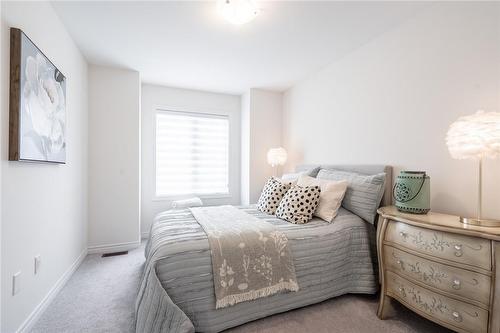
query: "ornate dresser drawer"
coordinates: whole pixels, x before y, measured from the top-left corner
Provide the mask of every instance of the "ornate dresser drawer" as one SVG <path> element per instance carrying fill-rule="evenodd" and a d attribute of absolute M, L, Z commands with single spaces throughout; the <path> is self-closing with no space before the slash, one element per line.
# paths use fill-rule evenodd
<path fill-rule="evenodd" d="M 430 212 L 424 216 L 398 212 L 396 207 L 379 208 L 379 220 L 377 228 L 377 244 L 381 289 L 378 316 L 383 319 L 393 300 L 397 300 L 415 312 L 441 325 L 461 333 L 500 333 L 500 227 L 485 227 L 460 224 L 459 217 Z"/>
<path fill-rule="evenodd" d="M 426 254 L 447 260 L 479 267 L 487 270 L 491 270 L 491 242 L 484 239 L 460 235 L 417 227 L 398 222 L 393 222 L 388 225 L 386 236 L 386 241 L 390 242 L 421 253 Z"/>
<path fill-rule="evenodd" d="M 481 303 L 486 309 L 490 302 L 491 277 L 487 275 L 482 274 L 431 261 L 408 253 L 389 246 L 386 246 L 384 253 L 384 261 L 387 269 L 393 271 L 399 275 L 425 284 L 430 287 L 436 288 L 446 293 L 450 293 L 465 300 L 472 300 Z"/>
<path fill-rule="evenodd" d="M 435 320 L 439 322 L 445 323 L 453 329 L 458 330 L 464 330 L 468 332 L 487 332 L 488 326 L 488 311 L 467 303 L 458 301 L 423 288 L 404 279 L 393 273 L 389 272 L 387 274 L 388 283 L 387 288 L 387 294 L 395 298 L 422 315 L 430 316 Z"/>

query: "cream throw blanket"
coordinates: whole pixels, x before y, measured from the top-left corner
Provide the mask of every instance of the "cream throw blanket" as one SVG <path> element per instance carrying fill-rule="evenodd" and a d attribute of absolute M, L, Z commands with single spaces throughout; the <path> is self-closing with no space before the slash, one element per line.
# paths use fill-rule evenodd
<path fill-rule="evenodd" d="M 232 206 L 218 206 L 214 207 L 202 207 L 190 208 L 193 215 L 207 234 L 210 247 L 216 299 L 216 309 L 274 294 L 283 290 L 298 291 L 298 287 L 291 253 L 286 235 L 279 231 L 271 224 L 248 214 Z"/>

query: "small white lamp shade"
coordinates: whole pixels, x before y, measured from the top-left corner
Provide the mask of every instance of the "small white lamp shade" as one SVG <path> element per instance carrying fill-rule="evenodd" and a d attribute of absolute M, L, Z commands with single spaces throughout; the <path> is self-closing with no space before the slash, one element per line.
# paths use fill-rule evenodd
<path fill-rule="evenodd" d="M 277 148 L 272 148 L 268 151 L 267 156 L 267 162 L 273 167 L 280 165 L 284 165 L 286 163 L 287 157 L 287 153 L 285 149 L 281 147 Z"/>
<path fill-rule="evenodd" d="M 479 160 L 483 158 L 489 158 L 493 159 L 500 156 L 500 113 L 496 112 L 489 112 L 479 111 L 474 114 L 461 117 L 451 125 L 447 133 L 446 142 L 451 156 L 456 159 L 472 159 Z"/>

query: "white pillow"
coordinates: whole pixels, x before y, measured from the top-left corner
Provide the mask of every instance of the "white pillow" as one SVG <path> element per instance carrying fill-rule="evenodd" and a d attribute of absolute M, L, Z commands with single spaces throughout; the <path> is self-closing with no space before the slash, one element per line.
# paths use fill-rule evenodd
<path fill-rule="evenodd" d="M 203 204 L 202 200 L 198 197 L 194 197 L 180 200 L 176 200 L 172 202 L 171 207 L 174 209 L 179 209 L 192 207 L 196 207 L 203 206 Z"/>
<path fill-rule="evenodd" d="M 334 181 L 314 178 L 306 175 L 300 175 L 296 185 L 303 187 L 308 186 L 319 186 L 321 190 L 319 203 L 315 210 L 314 215 L 328 222 L 332 222 L 336 215 L 340 207 L 348 185 L 348 181 L 344 180 L 338 181 Z"/>

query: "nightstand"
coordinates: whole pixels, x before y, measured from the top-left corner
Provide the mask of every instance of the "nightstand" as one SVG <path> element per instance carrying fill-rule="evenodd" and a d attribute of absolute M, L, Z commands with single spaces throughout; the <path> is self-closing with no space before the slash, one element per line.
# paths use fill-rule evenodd
<path fill-rule="evenodd" d="M 396 300 L 420 315 L 443 326 L 459 332 L 490 333 L 500 333 L 500 227 L 484 227 L 461 224 L 458 216 L 430 212 L 424 216 L 399 212 L 394 206 L 379 208 L 379 221 L 377 231 L 377 244 L 381 289 L 380 302 L 378 312 L 379 318 L 383 319 L 392 300 Z"/>

